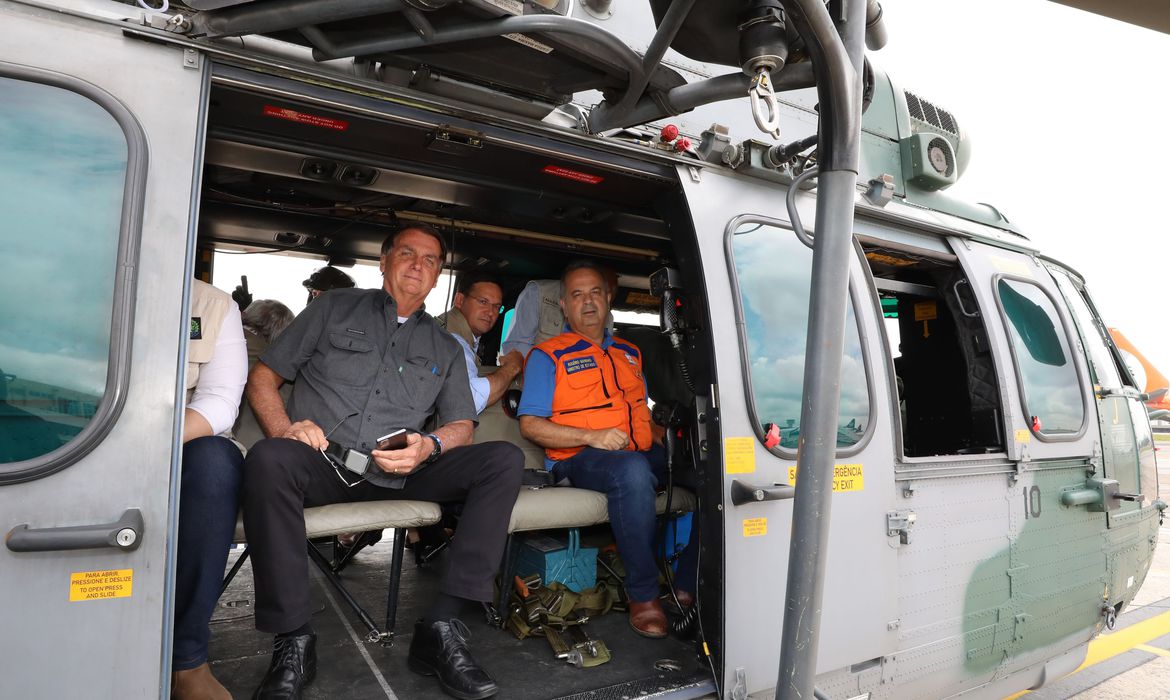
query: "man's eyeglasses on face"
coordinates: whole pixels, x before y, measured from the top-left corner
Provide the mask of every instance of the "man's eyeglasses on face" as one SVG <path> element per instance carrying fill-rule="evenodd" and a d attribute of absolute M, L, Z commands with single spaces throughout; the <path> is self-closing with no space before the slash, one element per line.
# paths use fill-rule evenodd
<path fill-rule="evenodd" d="M 482 307 L 486 308 L 490 308 L 496 313 L 502 313 L 504 309 L 502 303 L 497 303 L 485 297 L 474 296 L 468 295 L 468 297 Z"/>

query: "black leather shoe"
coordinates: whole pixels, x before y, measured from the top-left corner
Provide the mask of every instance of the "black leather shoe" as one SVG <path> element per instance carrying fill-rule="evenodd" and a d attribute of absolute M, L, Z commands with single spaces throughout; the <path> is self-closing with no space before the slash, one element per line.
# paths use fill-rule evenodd
<path fill-rule="evenodd" d="M 467 646 L 470 631 L 458 618 L 447 622 L 437 622 L 426 624 L 421 620 L 416 623 L 408 657 L 408 667 L 414 672 L 429 676 L 437 676 L 441 686 L 446 693 L 461 700 L 480 700 L 497 695 L 498 688 L 495 682 L 473 659 Z"/>
<path fill-rule="evenodd" d="M 317 660 L 315 650 L 316 634 L 292 636 L 275 636 L 274 641 L 274 650 L 270 665 L 263 680 L 252 696 L 253 700 L 298 700 L 301 696 L 301 690 L 315 679 Z"/>

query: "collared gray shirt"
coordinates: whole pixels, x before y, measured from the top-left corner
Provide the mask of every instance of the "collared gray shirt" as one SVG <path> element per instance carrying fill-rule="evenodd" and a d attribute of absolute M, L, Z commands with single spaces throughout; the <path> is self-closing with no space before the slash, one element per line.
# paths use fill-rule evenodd
<path fill-rule="evenodd" d="M 377 438 L 401 427 L 420 432 L 433 413 L 436 425 L 477 418 L 461 346 L 421 308 L 399 327 L 396 301 L 385 290 L 337 289 L 322 294 L 282 333 L 259 359 L 287 381 L 296 381 L 286 410 L 291 421 L 311 420 L 328 433 L 328 441 L 366 452 L 376 448 Z"/>

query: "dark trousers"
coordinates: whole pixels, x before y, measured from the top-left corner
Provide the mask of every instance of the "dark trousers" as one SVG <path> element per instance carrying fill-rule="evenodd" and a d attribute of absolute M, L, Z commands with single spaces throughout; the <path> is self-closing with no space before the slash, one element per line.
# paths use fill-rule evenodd
<path fill-rule="evenodd" d="M 192 669 L 208 661 L 209 623 L 219 595 L 228 553 L 234 533 L 244 457 L 235 444 L 223 437 L 212 436 L 190 440 L 183 447 L 176 569 L 173 667 L 175 671 Z"/>
<path fill-rule="evenodd" d="M 309 622 L 311 614 L 303 508 L 342 502 L 389 500 L 416 500 L 443 503 L 464 502 L 458 536 L 451 542 L 448 571 L 439 589 L 444 593 L 473 601 L 490 601 L 493 597 L 493 580 L 501 562 L 510 517 L 521 483 L 523 453 L 511 443 L 494 442 L 455 448 L 407 479 L 403 489 L 386 489 L 363 481 L 348 487 L 324 455 L 303 443 L 286 438 L 260 440 L 249 452 L 244 464 L 243 518 L 251 554 L 256 596 L 256 629 L 283 634 Z"/>

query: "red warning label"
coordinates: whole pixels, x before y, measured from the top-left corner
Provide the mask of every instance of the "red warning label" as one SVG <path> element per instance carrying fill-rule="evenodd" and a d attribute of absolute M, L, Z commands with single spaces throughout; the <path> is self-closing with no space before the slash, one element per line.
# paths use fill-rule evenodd
<path fill-rule="evenodd" d="M 559 166 L 549 165 L 543 168 L 544 173 L 583 183 L 594 185 L 598 184 L 603 181 L 603 177 Z"/>
<path fill-rule="evenodd" d="M 304 113 L 287 108 L 265 105 L 263 111 L 264 115 L 338 131 L 344 131 L 349 127 L 348 121 Z"/>

